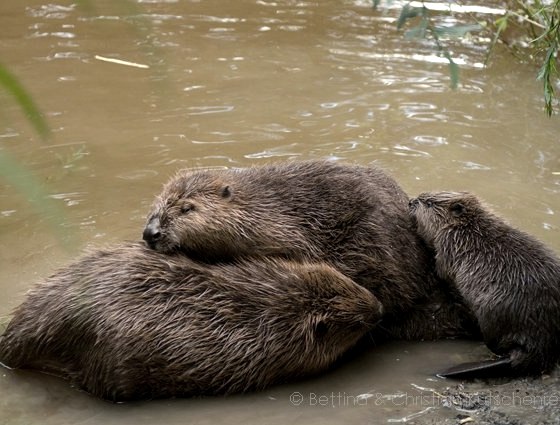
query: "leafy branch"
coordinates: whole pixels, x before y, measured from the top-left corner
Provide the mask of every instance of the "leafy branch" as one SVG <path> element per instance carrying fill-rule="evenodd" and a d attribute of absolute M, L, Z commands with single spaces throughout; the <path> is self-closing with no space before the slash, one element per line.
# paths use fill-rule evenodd
<path fill-rule="evenodd" d="M 397 22 L 397 29 L 402 29 L 408 19 L 420 17 L 419 24 L 405 32 L 405 38 L 422 38 L 426 39 L 431 37 L 434 41 L 439 52 L 447 59 L 451 81 L 450 85 L 452 89 L 457 88 L 459 80 L 459 66 L 454 62 L 450 52 L 442 41 L 441 37 L 448 38 L 452 38 L 463 37 L 469 32 L 481 30 L 481 26 L 477 24 L 473 25 L 439 26 L 434 24 L 430 18 L 428 9 L 423 5 L 420 7 L 412 7 L 409 2 L 403 8 Z"/>
<path fill-rule="evenodd" d="M 402 7 L 400 15 L 397 21 L 397 28 L 402 29 L 409 20 L 419 19 L 419 23 L 414 27 L 404 32 L 406 38 L 416 38 L 433 39 L 440 54 L 448 60 L 451 80 L 451 87 L 457 87 L 458 81 L 458 65 L 453 61 L 452 56 L 443 39 L 465 37 L 467 33 L 487 28 L 493 32 L 492 41 L 489 45 L 485 62 L 487 63 L 495 45 L 500 41 L 505 40 L 508 29 L 515 25 L 521 29 L 528 39 L 524 44 L 530 48 L 522 57 L 526 58 L 536 56 L 542 61 L 537 74 L 537 79 L 542 81 L 543 85 L 544 110 L 549 117 L 554 113 L 554 106 L 558 104 L 558 97 L 555 91 L 555 85 L 560 79 L 560 69 L 558 65 L 558 57 L 560 46 L 560 0 L 549 1 L 541 0 L 510 0 L 504 14 L 493 22 L 448 26 L 437 26 L 422 0 L 421 7 L 414 6 L 409 2 Z M 373 6 L 377 7 L 382 0 L 373 0 Z M 522 35 L 517 35 L 521 42 Z M 391 4 L 390 0 L 385 1 Z"/>
<path fill-rule="evenodd" d="M 409 2 L 402 8 L 401 13 L 397 21 L 397 29 L 402 29 L 406 22 L 411 19 L 419 17 L 420 21 L 416 26 L 410 29 L 405 32 L 405 38 L 416 38 L 433 39 L 437 48 L 440 53 L 448 62 L 450 77 L 451 81 L 450 85 L 452 89 L 456 89 L 459 81 L 459 67 L 453 59 L 451 53 L 443 41 L 442 38 L 459 38 L 463 37 L 468 33 L 481 30 L 483 26 L 476 24 L 445 26 L 436 25 L 430 17 L 429 11 L 422 2 L 422 7 L 413 7 Z"/>
<path fill-rule="evenodd" d="M 537 45 L 539 49 L 545 49 L 544 61 L 538 72 L 537 79 L 542 80 L 545 104 L 545 110 L 548 116 L 551 116 L 553 112 L 553 101 L 555 97 L 554 86 L 554 81 L 560 79 L 559 69 L 557 68 L 558 54 L 560 43 L 560 0 L 556 0 L 552 5 L 545 6 L 537 2 L 540 7 L 535 10 L 528 10 L 531 19 L 539 21 L 544 24 L 543 33 L 532 42 Z"/>

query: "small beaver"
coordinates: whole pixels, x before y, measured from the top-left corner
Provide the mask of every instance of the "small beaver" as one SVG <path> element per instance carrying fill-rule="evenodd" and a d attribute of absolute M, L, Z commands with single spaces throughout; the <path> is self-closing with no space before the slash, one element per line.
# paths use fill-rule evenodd
<path fill-rule="evenodd" d="M 272 384 L 325 370 L 343 353 L 357 342 L 382 315 L 382 306 L 371 293 L 329 266 L 274 259 L 254 259 L 222 265 L 199 264 L 183 256 L 164 255 L 145 247 L 145 243 L 130 243 L 112 248 L 93 252 L 55 274 L 31 290 L 26 299 L 17 309 L 0 341 L 0 361 L 8 367 L 37 369 L 69 379 L 74 385 L 102 398 L 116 401 L 210 394 L 223 394 L 261 389 Z"/>
<path fill-rule="evenodd" d="M 411 213 L 416 219 L 419 233 L 435 251 L 437 272 L 440 277 L 454 283 L 456 287 L 478 320 L 485 342 L 492 351 L 509 359 L 513 373 L 534 374 L 550 370 L 558 362 L 560 354 L 560 259 L 548 248 L 531 236 L 514 228 L 495 215 L 473 195 L 465 192 L 440 192 L 422 194 L 410 202 Z"/>
<path fill-rule="evenodd" d="M 216 170 L 181 170 L 166 184 L 154 203 L 143 233 L 143 239 L 155 250 L 168 253 L 178 251 L 210 263 L 251 256 L 276 256 L 299 260 L 325 261 L 359 284 L 372 291 L 383 305 L 387 314 L 397 318 L 412 307 L 429 299 L 437 286 L 431 267 L 430 252 L 417 234 L 408 211 L 408 197 L 393 178 L 378 168 L 344 164 L 328 161 L 294 161 L 240 169 Z"/>

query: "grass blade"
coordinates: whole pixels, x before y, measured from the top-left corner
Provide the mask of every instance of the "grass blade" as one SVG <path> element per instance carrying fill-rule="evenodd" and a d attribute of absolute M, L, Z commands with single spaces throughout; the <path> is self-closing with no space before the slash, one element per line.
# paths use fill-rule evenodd
<path fill-rule="evenodd" d="M 46 139 L 50 136 L 50 129 L 38 108 L 32 98 L 14 75 L 4 66 L 0 63 L 0 86 L 3 86 L 8 92 L 14 96 L 17 102 L 41 138 Z"/>

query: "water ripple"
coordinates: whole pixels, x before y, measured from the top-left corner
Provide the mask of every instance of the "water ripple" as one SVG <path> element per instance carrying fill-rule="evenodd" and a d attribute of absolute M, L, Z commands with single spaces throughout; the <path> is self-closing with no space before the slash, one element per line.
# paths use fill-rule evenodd
<path fill-rule="evenodd" d="M 149 178 L 154 177 L 158 175 L 158 172 L 154 170 L 142 169 L 144 170 L 135 170 L 124 173 L 119 174 L 115 177 L 125 180 L 143 180 Z"/>
<path fill-rule="evenodd" d="M 74 33 L 70 32 L 34 32 L 29 35 L 29 38 L 33 38 L 54 37 L 59 38 L 70 39 L 77 37 Z"/>
<path fill-rule="evenodd" d="M 492 169 L 491 167 L 478 163 L 470 161 L 456 161 L 460 164 L 462 164 L 463 168 L 463 169 L 470 170 L 482 170 L 487 171 Z"/>
<path fill-rule="evenodd" d="M 42 5 L 38 7 L 26 7 L 26 11 L 29 16 L 34 17 L 38 17 L 50 19 L 63 19 L 67 18 L 69 14 L 75 10 L 76 4 L 69 6 L 65 6 L 53 4 L 48 4 L 46 5 Z"/>
<path fill-rule="evenodd" d="M 65 193 L 53 194 L 48 196 L 49 198 L 59 200 L 63 200 L 67 206 L 74 206 L 79 204 L 85 199 L 89 192 L 69 192 Z"/>
<path fill-rule="evenodd" d="M 396 144 L 393 148 L 393 152 L 394 154 L 399 156 L 416 157 L 430 157 L 431 155 L 427 152 L 420 150 L 414 149 L 404 145 Z"/>
<path fill-rule="evenodd" d="M 289 145 L 278 146 L 255 153 L 243 155 L 245 158 L 250 159 L 275 158 L 278 157 L 298 157 L 302 155 L 301 150 L 298 143 L 287 144 Z"/>
<path fill-rule="evenodd" d="M 448 142 L 446 138 L 441 136 L 419 135 L 417 135 L 412 139 L 416 142 L 422 145 L 431 146 L 439 146 L 448 144 Z"/>
<path fill-rule="evenodd" d="M 187 115 L 195 116 L 198 115 L 213 114 L 220 113 L 229 112 L 233 111 L 235 107 L 232 105 L 225 105 L 221 106 L 206 106 L 188 107 L 187 110 L 188 110 Z"/>

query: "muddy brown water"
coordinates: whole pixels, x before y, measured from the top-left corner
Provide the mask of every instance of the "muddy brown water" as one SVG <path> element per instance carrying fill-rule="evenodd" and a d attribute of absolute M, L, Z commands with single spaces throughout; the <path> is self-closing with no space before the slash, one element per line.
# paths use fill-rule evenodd
<path fill-rule="evenodd" d="M 6 317 L 33 283 L 75 258 L 84 247 L 105 245 L 125 239 L 139 239 L 149 203 L 164 181 L 179 167 L 238 167 L 284 159 L 328 158 L 382 166 L 392 173 L 411 195 L 430 189 L 470 190 L 479 194 L 512 223 L 533 234 L 560 252 L 560 120 L 543 115 L 540 85 L 535 80 L 535 67 L 518 63 L 505 51 L 498 49 L 487 68 L 482 67 L 488 40 L 477 37 L 453 45 L 453 55 L 461 65 L 461 85 L 455 92 L 449 88 L 448 70 L 429 43 L 405 39 L 395 29 L 396 9 L 373 12 L 369 1 L 213 0 L 149 0 L 133 2 L 96 1 L 88 12 L 71 2 L 3 0 L 0 5 L 0 59 L 31 91 L 53 130 L 53 139 L 42 142 L 7 93 L 0 92 L 0 150 L 41 183 L 40 203 L 28 203 L 29 193 L 5 177 L 0 180 L 0 316 Z M 66 382 L 38 374 L 0 369 L 0 424 L 40 423 L 49 424 L 113 424 L 190 423 L 379 423 L 418 422 L 455 417 L 458 413 L 431 396 L 451 384 L 433 373 L 453 363 L 485 357 L 485 348 L 478 342 L 444 341 L 435 343 L 393 343 L 365 353 L 322 376 L 256 393 L 229 397 L 161 401 L 119 405 L 102 402 L 69 387 Z M 95 57 L 119 59 L 149 66 L 145 68 L 107 62 Z M 465 20 L 465 15 L 457 11 L 447 22 Z"/>

